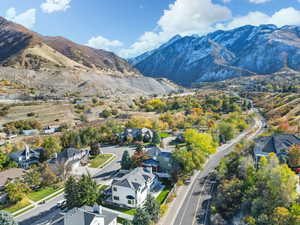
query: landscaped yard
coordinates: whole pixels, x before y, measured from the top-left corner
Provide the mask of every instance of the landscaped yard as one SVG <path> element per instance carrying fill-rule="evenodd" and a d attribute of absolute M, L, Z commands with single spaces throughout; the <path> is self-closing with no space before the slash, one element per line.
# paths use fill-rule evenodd
<path fill-rule="evenodd" d="M 166 199 L 172 188 L 171 186 L 166 186 L 157 197 L 156 199 L 159 203 L 160 205 L 163 204 L 163 203 Z"/>
<path fill-rule="evenodd" d="M 135 212 L 136 214 L 136 209 L 126 209 L 118 207 L 110 206 L 104 206 L 106 207 L 120 212 L 130 215 L 134 216 Z"/>
<path fill-rule="evenodd" d="M 51 188 L 53 187 L 49 187 L 47 188 L 41 189 L 41 190 L 29 193 L 28 196 L 29 199 L 36 202 L 58 191 L 60 189 Z"/>
<path fill-rule="evenodd" d="M 90 167 L 95 168 L 101 168 L 103 167 L 113 160 L 116 157 L 112 154 L 101 154 L 97 156 L 90 161 Z"/>
<path fill-rule="evenodd" d="M 25 208 L 25 207 L 30 205 L 31 203 L 27 200 L 25 199 L 15 204 L 10 204 L 2 205 L 0 206 L 0 210 L 3 210 L 10 213 L 13 213 L 23 208 Z"/>

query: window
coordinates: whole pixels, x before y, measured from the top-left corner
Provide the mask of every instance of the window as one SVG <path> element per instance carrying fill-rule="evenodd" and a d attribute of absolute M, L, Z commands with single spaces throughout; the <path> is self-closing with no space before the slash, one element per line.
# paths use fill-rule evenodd
<path fill-rule="evenodd" d="M 119 196 L 114 196 L 113 199 L 117 201 L 119 201 L 120 197 L 119 199 Z"/>
<path fill-rule="evenodd" d="M 128 200 L 128 204 L 133 205 L 134 201 L 132 200 Z"/>
<path fill-rule="evenodd" d="M 117 191 L 117 188 L 115 187 L 113 187 L 113 191 Z"/>
<path fill-rule="evenodd" d="M 130 195 L 126 196 L 126 198 L 130 200 L 136 199 L 133 197 L 135 196 Z"/>

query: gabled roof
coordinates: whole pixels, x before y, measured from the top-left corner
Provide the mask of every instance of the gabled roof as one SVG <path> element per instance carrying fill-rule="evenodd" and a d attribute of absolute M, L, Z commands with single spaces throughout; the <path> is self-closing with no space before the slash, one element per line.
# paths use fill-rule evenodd
<path fill-rule="evenodd" d="M 148 180 L 152 180 L 156 176 L 150 172 L 146 169 L 141 167 L 138 167 L 133 170 L 119 179 L 117 179 L 113 180 L 112 185 L 121 186 L 131 188 L 136 190 L 145 185 L 145 184 Z"/>
<path fill-rule="evenodd" d="M 256 140 L 256 144 L 254 149 L 254 153 L 257 154 L 263 154 L 261 155 L 272 153 L 272 152 L 277 154 L 278 155 L 284 153 L 284 151 L 291 147 L 293 145 L 300 145 L 300 139 L 294 135 L 288 134 L 277 134 L 270 136 L 262 137 Z"/>
<path fill-rule="evenodd" d="M 151 158 L 149 159 L 143 160 L 143 164 L 147 166 L 159 166 L 159 162 L 158 161 Z"/>
<path fill-rule="evenodd" d="M 118 215 L 114 213 L 104 210 L 103 209 L 101 213 L 96 213 L 94 212 L 92 207 L 86 206 L 85 206 L 81 208 L 75 208 L 66 213 L 66 216 L 71 215 L 70 219 L 71 218 L 70 224 L 59 223 L 61 224 L 68 225 L 72 224 L 73 225 L 91 225 L 91 224 L 96 217 L 100 217 L 104 218 L 104 225 L 109 225 L 112 221 L 118 217 Z M 84 220 L 84 224 L 80 223 Z M 80 216 L 81 220 L 78 219 Z M 73 217 L 74 219 L 73 221 L 72 219 Z"/>
<path fill-rule="evenodd" d="M 64 149 L 63 151 L 58 154 L 58 158 L 61 159 L 68 159 L 74 157 L 76 155 L 82 154 L 83 152 L 83 150 L 81 150 L 73 148 L 66 148 L 68 149 Z"/>
<path fill-rule="evenodd" d="M 39 159 L 39 157 L 41 153 L 44 150 L 41 148 L 37 148 L 39 149 L 29 149 L 30 158 L 34 158 L 32 157 Z M 25 156 L 26 154 L 27 149 L 24 149 L 24 150 L 13 152 L 10 153 L 10 156 L 17 157 L 17 158 L 21 156 Z"/>

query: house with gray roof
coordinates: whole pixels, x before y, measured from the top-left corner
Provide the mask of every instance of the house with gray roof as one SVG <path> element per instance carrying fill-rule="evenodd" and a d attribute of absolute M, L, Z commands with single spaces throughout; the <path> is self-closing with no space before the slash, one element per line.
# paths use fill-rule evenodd
<path fill-rule="evenodd" d="M 145 154 L 150 158 L 144 160 L 143 162 L 143 166 L 148 168 L 152 168 L 153 171 L 156 172 L 159 177 L 163 174 L 163 177 L 171 177 L 166 174 L 169 174 L 174 167 L 175 165 L 174 161 L 172 157 L 172 153 L 165 150 L 165 149 L 155 146 L 154 146 L 147 149 Z"/>
<path fill-rule="evenodd" d="M 150 142 L 152 140 L 153 136 L 153 131 L 147 128 L 127 128 L 122 133 L 118 135 L 121 139 L 122 141 L 126 141 L 130 138 L 132 138 L 134 140 L 142 141 L 146 142 Z"/>
<path fill-rule="evenodd" d="M 151 170 L 145 169 L 147 168 L 138 167 L 121 177 L 114 179 L 112 183 L 111 190 L 111 194 L 110 199 L 113 204 L 123 207 L 128 208 L 135 208 L 141 206 L 145 201 L 148 194 L 150 193 L 151 189 L 155 187 L 158 183 L 157 177 L 153 174 Z"/>
<path fill-rule="evenodd" d="M 80 208 L 76 208 L 72 209 L 66 213 L 65 214 L 64 216 L 57 220 L 53 223 L 50 225 L 117 225 L 117 219 L 118 215 L 109 211 L 105 210 L 103 210 L 101 206 L 96 205 L 93 207 L 85 206 Z"/>
<path fill-rule="evenodd" d="M 288 134 L 273 134 L 275 135 L 262 137 L 257 139 L 256 142 L 254 149 L 254 156 L 256 163 L 258 162 L 261 157 L 268 157 L 270 153 L 275 153 L 279 159 L 281 159 L 286 158 L 288 151 L 289 148 L 293 145 L 299 145 L 300 147 L 300 138 L 294 135 Z"/>
<path fill-rule="evenodd" d="M 40 162 L 40 157 L 43 150 L 42 148 L 34 149 L 28 148 L 30 147 L 26 145 L 25 149 L 21 151 L 11 152 L 9 155 L 12 160 L 16 162 L 19 166 L 23 168 L 27 168 L 33 164 L 36 164 Z"/>

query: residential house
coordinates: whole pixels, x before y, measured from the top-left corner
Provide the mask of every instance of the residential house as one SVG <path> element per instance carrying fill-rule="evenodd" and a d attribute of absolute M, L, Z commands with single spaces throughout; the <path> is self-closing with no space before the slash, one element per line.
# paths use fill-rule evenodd
<path fill-rule="evenodd" d="M 29 146 L 26 145 L 24 150 L 20 151 L 12 152 L 9 154 L 10 158 L 17 163 L 20 167 L 25 168 L 27 168 L 33 164 L 36 164 L 40 162 L 40 157 L 43 150 L 42 148 L 34 149 L 30 149 Z"/>
<path fill-rule="evenodd" d="M 117 225 L 117 219 L 118 215 L 109 211 L 102 209 L 102 207 L 97 205 L 93 207 L 86 206 L 79 208 L 74 208 L 69 211 L 65 213 L 63 217 L 58 219 L 53 223 L 49 223 L 52 225 Z"/>
<path fill-rule="evenodd" d="M 148 142 L 150 142 L 151 141 L 153 137 L 153 131 L 147 128 L 140 128 L 142 129 L 136 128 L 126 128 L 124 132 L 119 135 L 120 139 L 121 137 L 122 141 L 124 141 L 128 140 L 130 138 L 137 140 L 141 139 L 141 141 Z"/>
<path fill-rule="evenodd" d="M 168 177 L 171 177 L 166 174 L 170 174 L 171 171 L 174 167 L 174 162 L 172 157 L 172 153 L 165 150 L 159 147 L 155 146 L 148 149 L 145 154 L 146 154 L 149 158 L 143 161 L 143 166 L 148 168 L 149 167 L 153 169 L 151 170 L 159 176 Z"/>
<path fill-rule="evenodd" d="M 258 162 L 261 157 L 267 157 L 271 153 L 275 153 L 279 159 L 284 159 L 287 157 L 288 149 L 293 145 L 300 145 L 300 140 L 297 136 L 289 134 L 275 134 L 271 136 L 269 136 L 261 137 L 256 140 L 256 143 L 254 149 L 254 156 L 256 163 Z"/>
<path fill-rule="evenodd" d="M 44 128 L 43 131 L 44 134 L 52 134 L 58 131 L 59 127 L 60 126 L 48 126 Z"/>
<path fill-rule="evenodd" d="M 81 150 L 73 148 L 67 148 L 60 152 L 55 154 L 53 158 L 54 159 L 49 160 L 49 165 L 52 170 L 57 174 L 61 171 L 59 171 L 60 166 L 58 165 L 63 165 L 65 169 L 65 173 L 68 169 L 71 174 L 73 170 L 80 165 L 81 162 L 86 161 L 88 160 L 89 156 L 89 150 Z"/>
<path fill-rule="evenodd" d="M 69 148 L 65 149 L 56 155 L 55 159 L 60 162 L 64 162 L 66 164 L 73 161 L 79 161 L 88 158 L 89 154 L 89 150 L 83 150 L 73 148 Z"/>
<path fill-rule="evenodd" d="M 112 203 L 121 207 L 130 208 L 135 208 L 141 206 L 145 201 L 147 196 L 151 191 L 158 183 L 157 177 L 149 170 L 145 168 L 138 167 L 123 176 L 119 178 L 115 178 L 112 183 L 111 188 L 111 193 L 110 200 Z"/>
<path fill-rule="evenodd" d="M 22 134 L 26 136 L 35 135 L 39 133 L 39 131 L 35 129 L 31 129 L 33 130 L 24 130 L 23 129 Z"/>

